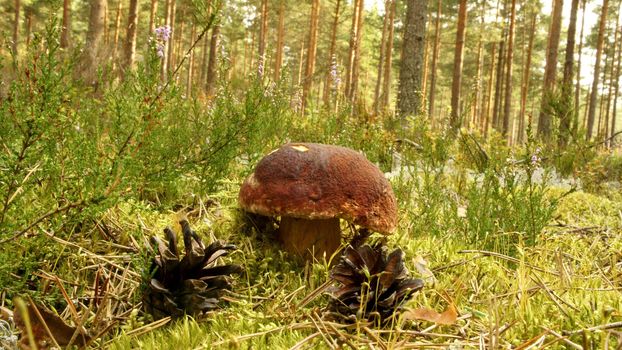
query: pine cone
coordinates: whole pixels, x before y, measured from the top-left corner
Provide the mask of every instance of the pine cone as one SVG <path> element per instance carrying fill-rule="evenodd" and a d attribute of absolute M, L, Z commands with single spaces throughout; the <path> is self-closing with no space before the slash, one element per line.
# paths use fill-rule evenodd
<path fill-rule="evenodd" d="M 328 309 L 341 318 L 352 321 L 359 319 L 377 320 L 384 322 L 389 318 L 417 291 L 423 288 L 424 282 L 420 279 L 409 278 L 409 272 L 403 263 L 404 255 L 402 249 L 397 249 L 387 255 L 387 250 L 385 246 L 377 245 L 373 247 L 366 244 L 356 249 L 348 246 L 345 250 L 338 264 L 332 268 L 330 274 L 331 278 L 338 282 L 339 286 L 333 288 Z"/>
<path fill-rule="evenodd" d="M 227 255 L 231 250 L 236 250 L 235 246 L 217 241 L 206 247 L 196 233 L 190 227 L 188 221 L 182 219 L 181 224 L 184 240 L 185 254 L 182 259 L 177 249 L 177 238 L 174 232 L 168 227 L 164 229 L 168 245 L 157 237 L 151 237 L 152 243 L 157 246 L 159 253 L 154 259 L 151 268 L 151 277 L 147 284 L 143 296 L 143 303 L 147 311 L 158 319 L 168 316 L 177 317 L 187 314 L 195 316 L 216 309 L 223 290 L 230 290 L 231 286 L 229 279 L 229 275 L 241 273 L 242 269 L 239 265 L 226 265 L 216 266 L 216 260 L 220 257 Z"/>

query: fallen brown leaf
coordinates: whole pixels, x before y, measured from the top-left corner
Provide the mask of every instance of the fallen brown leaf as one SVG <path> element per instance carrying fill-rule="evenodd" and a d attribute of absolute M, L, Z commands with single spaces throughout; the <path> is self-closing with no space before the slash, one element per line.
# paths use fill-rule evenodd
<path fill-rule="evenodd" d="M 33 338 L 39 349 L 47 349 L 55 343 L 61 346 L 68 346 L 77 328 L 68 325 L 58 316 L 43 306 L 38 306 L 31 303 L 25 303 Z M 21 341 L 22 348 L 29 348 L 29 343 L 27 325 L 25 314 L 21 309 L 16 307 L 14 314 L 15 325 L 22 332 Z M 83 334 L 79 334 L 73 341 L 73 345 L 83 346 L 88 342 L 89 337 Z"/>
<path fill-rule="evenodd" d="M 436 312 L 435 310 L 426 308 L 422 308 L 412 309 L 405 312 L 403 316 L 405 320 L 421 320 L 433 322 L 437 324 L 444 325 L 451 325 L 455 323 L 458 316 L 457 311 L 454 305 L 450 305 L 447 309 L 441 313 Z"/>

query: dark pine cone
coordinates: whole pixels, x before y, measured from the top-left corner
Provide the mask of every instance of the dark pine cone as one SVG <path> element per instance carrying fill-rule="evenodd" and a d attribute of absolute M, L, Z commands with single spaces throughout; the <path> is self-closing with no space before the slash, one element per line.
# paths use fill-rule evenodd
<path fill-rule="evenodd" d="M 332 315 L 347 320 L 363 319 L 385 321 L 391 317 L 415 292 L 423 288 L 424 282 L 420 279 L 409 278 L 409 272 L 404 263 L 404 254 L 401 249 L 397 249 L 387 255 L 387 250 L 385 246 L 377 245 L 373 247 L 366 244 L 355 249 L 348 245 L 339 262 L 330 272 L 331 278 L 338 282 L 338 286 L 334 287 L 330 295 L 332 299 L 328 307 Z"/>
<path fill-rule="evenodd" d="M 164 229 L 168 244 L 156 237 L 151 238 L 152 243 L 157 246 L 159 253 L 154 259 L 150 270 L 151 274 L 143 295 L 143 303 L 147 311 L 157 319 L 168 316 L 177 317 L 187 314 L 195 316 L 216 309 L 223 290 L 230 290 L 231 286 L 229 279 L 229 275 L 241 273 L 242 269 L 239 265 L 226 265 L 216 266 L 216 260 L 220 257 L 227 255 L 231 250 L 236 250 L 235 246 L 217 241 L 206 247 L 196 233 L 190 227 L 188 221 L 182 219 L 181 224 L 184 240 L 185 254 L 182 259 L 177 249 L 177 238 L 174 232 L 168 227 Z"/>

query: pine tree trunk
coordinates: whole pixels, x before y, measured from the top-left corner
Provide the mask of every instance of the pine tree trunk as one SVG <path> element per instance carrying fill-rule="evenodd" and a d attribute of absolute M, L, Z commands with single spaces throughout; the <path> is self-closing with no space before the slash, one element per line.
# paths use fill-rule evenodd
<path fill-rule="evenodd" d="M 544 75 L 542 100 L 538 126 L 538 134 L 545 139 L 551 136 L 551 116 L 549 112 L 549 104 L 554 92 L 556 82 L 557 60 L 561 28 L 561 20 L 563 5 L 563 0 L 554 0 L 553 11 L 547 47 L 545 70 Z"/>
<path fill-rule="evenodd" d="M 302 86 L 303 80 L 303 70 L 304 64 L 303 66 L 304 60 L 304 51 L 305 47 L 304 42 L 301 42 L 301 46 L 299 55 L 298 84 L 296 85 L 301 86 Z"/>
<path fill-rule="evenodd" d="M 165 82 L 168 78 L 168 55 L 170 43 L 170 39 L 169 41 L 164 42 L 163 55 L 161 65 L 161 80 Z M 171 24 L 171 0 L 165 0 L 164 17 L 164 25 L 167 27 L 172 29 Z"/>
<path fill-rule="evenodd" d="M 104 48 L 103 40 L 104 28 L 104 19 L 107 6 L 106 0 L 91 0 L 89 19 L 89 25 L 86 38 L 85 49 L 82 60 L 82 66 L 81 73 L 85 81 L 95 87 L 97 86 L 96 78 L 96 74 Z"/>
<path fill-rule="evenodd" d="M 432 60 L 431 73 L 429 95 L 429 99 L 428 116 L 433 122 L 434 118 L 434 104 L 435 102 L 436 88 L 437 70 L 438 60 L 440 49 L 440 45 L 441 31 L 440 31 L 442 4 L 442 0 L 438 0 L 437 10 L 435 24 L 435 35 Z"/>
<path fill-rule="evenodd" d="M 467 0 L 460 0 L 455 48 L 454 55 L 451 102 L 451 116 L 450 122 L 452 129 L 456 129 L 460 128 L 461 124 L 460 98 L 462 75 L 463 58 L 464 44 L 466 32 L 467 6 Z"/>
<path fill-rule="evenodd" d="M 352 78 L 353 66 L 354 66 L 355 52 L 357 44 L 357 31 L 358 25 L 357 23 L 359 18 L 358 15 L 358 10 L 361 5 L 361 0 L 353 0 L 353 11 L 351 28 L 349 45 L 348 60 L 346 68 L 345 95 L 349 98 L 350 94 Z"/>
<path fill-rule="evenodd" d="M 567 34 L 567 38 L 562 86 L 562 102 L 564 105 L 563 112 L 560 116 L 559 134 L 560 138 L 559 143 L 563 146 L 567 143 L 571 130 L 571 121 L 573 105 L 572 86 L 573 82 L 574 56 L 576 29 L 577 16 L 579 0 L 572 0 L 571 7 L 571 11 L 569 25 Z M 573 107 L 577 108 L 578 106 Z"/>
<path fill-rule="evenodd" d="M 424 41 L 424 46 L 423 71 L 422 78 L 421 101 L 420 106 L 421 110 L 418 112 L 421 114 L 426 114 L 425 98 L 427 95 L 428 84 L 429 68 L 429 62 L 430 40 L 429 41 L 430 33 L 429 35 L 430 30 L 429 28 L 431 21 L 431 16 L 432 15 L 428 14 L 426 24 L 425 34 Z"/>
<path fill-rule="evenodd" d="M 25 41 L 26 47 L 29 47 L 31 42 L 32 31 L 32 27 L 33 23 L 32 24 L 33 11 L 31 10 L 26 10 L 25 12 L 26 30 L 25 37 L 26 43 Z"/>
<path fill-rule="evenodd" d="M 14 20 L 13 27 L 12 46 L 12 50 L 15 56 L 19 55 L 18 54 L 18 49 L 19 31 L 20 9 L 21 11 L 21 0 L 14 0 Z"/>
<path fill-rule="evenodd" d="M 602 57 L 604 37 L 605 33 L 605 25 L 606 23 L 609 0 L 603 0 L 603 4 L 599 24 L 595 65 L 594 65 L 592 89 L 589 102 L 587 120 L 587 132 L 586 137 L 588 141 L 592 139 L 594 126 L 599 81 L 601 57 Z"/>
<path fill-rule="evenodd" d="M 130 0 L 129 10 L 128 15 L 128 22 L 126 30 L 125 52 L 124 63 L 124 69 L 129 69 L 133 66 L 136 52 L 137 25 L 138 23 L 138 0 Z"/>
<path fill-rule="evenodd" d="M 285 17 L 285 0 L 281 0 L 280 5 L 278 11 L 278 23 L 277 38 L 277 42 L 274 72 L 274 80 L 279 82 L 281 75 L 281 68 L 283 60 L 284 38 L 285 33 L 284 29 Z"/>
<path fill-rule="evenodd" d="M 153 35 L 155 27 L 155 18 L 157 13 L 158 1 L 159 0 L 151 0 L 150 8 L 149 27 L 149 35 Z"/>
<path fill-rule="evenodd" d="M 194 50 L 190 50 L 188 60 L 187 78 L 186 83 L 186 95 L 189 99 L 192 95 L 193 78 L 194 70 L 194 59 L 195 57 Z M 196 26 L 193 20 L 191 28 L 191 38 L 190 45 L 192 45 L 196 39 Z"/>
<path fill-rule="evenodd" d="M 618 55 L 617 58 L 615 75 L 614 84 L 613 109 L 612 113 L 611 126 L 611 139 L 608 145 L 613 149 L 616 145 L 615 140 L 616 130 L 617 108 L 617 104 L 619 93 L 619 78 L 621 73 L 622 53 L 622 39 L 617 44 Z M 622 31 L 622 27 L 615 28 L 618 32 Z"/>
<path fill-rule="evenodd" d="M 583 43 L 584 35 L 584 26 L 585 22 L 586 6 L 587 0 L 583 0 L 582 11 L 582 20 L 580 32 L 580 40 L 578 50 L 579 55 L 577 65 L 576 80 L 574 96 L 574 105 L 573 122 L 572 131 L 573 135 L 577 135 L 579 126 L 580 98 L 581 85 L 580 84 L 581 76 Z M 587 105 L 585 109 L 587 111 Z"/>
<path fill-rule="evenodd" d="M 383 26 L 380 47 L 380 54 L 378 63 L 377 74 L 377 78 L 375 86 L 374 95 L 374 111 L 377 116 L 380 110 L 380 89 L 382 81 L 383 68 L 387 42 L 388 32 L 389 14 L 391 5 L 389 0 L 385 1 L 385 13 L 383 21 Z"/>
<path fill-rule="evenodd" d="M 175 71 L 180 62 L 177 62 L 183 59 L 182 55 L 184 38 L 185 38 L 186 23 L 185 8 L 179 17 L 176 16 L 178 24 L 177 26 L 176 35 L 172 35 L 172 38 L 174 38 L 173 45 L 173 52 L 171 60 L 171 71 Z M 175 75 L 175 79 L 178 81 L 180 77 Z M 180 5 L 182 4 L 180 1 Z"/>
<path fill-rule="evenodd" d="M 404 128 L 405 126 L 405 117 L 415 115 L 420 113 L 423 100 L 421 93 L 422 86 L 424 43 L 426 23 L 427 1 L 423 0 L 412 0 L 407 2 L 406 19 L 404 27 L 399 82 L 397 109 Z"/>
<path fill-rule="evenodd" d="M 303 84 L 302 109 L 303 111 L 307 105 L 307 100 L 311 91 L 315 67 L 317 44 L 318 29 L 320 5 L 320 0 L 313 0 L 312 3 L 309 34 L 306 63 Z"/>
<path fill-rule="evenodd" d="M 208 99 L 213 98 L 216 85 L 216 68 L 218 52 L 219 41 L 220 31 L 220 24 L 216 23 L 212 30 L 210 45 L 210 50 L 206 81 L 206 92 Z"/>
<path fill-rule="evenodd" d="M 497 64 L 496 80 L 495 89 L 493 110 L 492 121 L 492 126 L 495 130 L 499 131 L 500 127 L 499 122 L 499 116 L 501 112 L 502 102 L 502 95 L 504 80 L 505 56 L 505 42 L 501 41 L 499 44 L 499 52 Z"/>
<path fill-rule="evenodd" d="M 609 82 L 607 96 L 607 100 L 605 116 L 604 127 L 604 138 L 607 139 L 610 137 L 610 114 L 612 102 L 612 98 L 615 98 L 613 92 L 615 83 L 614 75 L 616 72 L 616 62 L 618 61 L 615 56 L 619 55 L 618 49 L 618 38 L 619 16 L 616 16 L 616 20 L 615 25 L 613 29 L 614 33 L 614 38 L 613 45 L 611 49 L 611 58 L 609 76 Z M 622 2 L 620 2 L 618 6 L 618 15 L 622 7 Z M 604 143 L 608 148 L 609 142 Z M 613 118 L 615 119 L 615 114 Z"/>
<path fill-rule="evenodd" d="M 118 1 L 117 8 L 115 16 L 115 29 L 113 47 L 113 52 L 112 56 L 113 62 L 113 68 L 116 66 L 117 62 L 117 56 L 119 43 L 119 39 L 121 27 L 121 14 L 122 6 L 121 1 Z"/>
<path fill-rule="evenodd" d="M 514 38 L 516 15 L 516 0 L 511 0 L 510 19 L 510 23 L 508 35 L 508 44 L 506 64 L 505 91 L 505 97 L 503 119 L 502 133 L 508 144 L 511 144 L 511 134 L 509 132 L 511 112 L 512 102 L 511 104 L 513 82 L 512 79 Z"/>
<path fill-rule="evenodd" d="M 63 0 L 63 15 L 62 20 L 61 35 L 60 42 L 61 48 L 65 48 L 65 49 L 70 47 L 71 22 L 71 0 Z"/>
<path fill-rule="evenodd" d="M 484 47 L 484 32 L 485 26 L 486 2 L 482 2 L 480 10 L 480 20 L 478 40 L 477 59 L 476 84 L 475 88 L 474 101 L 472 104 L 472 109 L 473 113 L 472 117 L 471 126 L 476 130 L 482 123 L 483 116 L 482 109 L 483 104 L 482 101 L 483 94 L 482 92 L 484 84 L 483 83 Z"/>
<path fill-rule="evenodd" d="M 257 70 L 259 80 L 263 78 L 265 66 L 265 54 L 267 34 L 268 14 L 268 0 L 262 0 L 260 10 L 260 27 L 258 43 L 258 66 Z"/>
<path fill-rule="evenodd" d="M 533 48 L 536 29 L 536 22 L 537 14 L 535 11 L 532 16 L 531 27 L 530 25 L 528 44 L 526 56 L 526 62 L 524 66 L 523 77 L 521 87 L 521 98 L 519 120 L 519 124 L 517 138 L 517 142 L 521 145 L 524 139 L 525 123 L 526 104 L 528 95 L 530 75 L 531 70 L 532 52 Z"/>
<path fill-rule="evenodd" d="M 389 31 L 387 41 L 387 45 L 385 55 L 385 60 L 383 78 L 384 79 L 381 97 L 382 103 L 382 109 L 385 110 L 388 108 L 389 104 L 391 90 L 392 74 L 392 59 L 394 31 L 394 22 L 396 10 L 396 0 L 391 0 L 390 14 L 389 21 Z"/>
<path fill-rule="evenodd" d="M 176 41 L 175 39 L 177 30 L 176 21 L 176 0 L 170 0 L 169 19 L 168 24 L 171 30 L 171 36 L 168 45 L 167 57 L 166 68 L 169 73 L 174 69 L 175 64 L 174 59 L 174 54 Z"/>
<path fill-rule="evenodd" d="M 354 56 L 352 70 L 352 75 L 349 93 L 348 97 L 350 101 L 353 105 L 356 104 L 358 97 L 358 87 L 360 68 L 361 50 L 362 44 L 362 40 L 364 17 L 364 0 L 360 0 L 360 3 L 358 8 L 357 17 L 356 43 L 354 52 Z"/>
<path fill-rule="evenodd" d="M 324 94 L 323 95 L 324 103 L 326 106 L 330 106 L 330 95 L 333 85 L 336 89 L 336 81 L 339 73 L 337 69 L 336 54 L 336 41 L 339 22 L 341 5 L 341 0 L 336 0 L 335 8 L 331 32 L 330 45 L 328 58 L 329 68 L 326 74 Z"/>
<path fill-rule="evenodd" d="M 482 124 L 480 127 L 485 138 L 488 136 L 489 127 L 490 123 L 490 112 L 491 100 L 493 96 L 493 84 L 495 76 L 496 62 L 495 60 L 496 56 L 497 43 L 493 41 L 491 50 L 489 67 L 490 67 L 487 85 L 486 93 L 482 102 L 483 106 L 482 110 L 483 112 Z"/>

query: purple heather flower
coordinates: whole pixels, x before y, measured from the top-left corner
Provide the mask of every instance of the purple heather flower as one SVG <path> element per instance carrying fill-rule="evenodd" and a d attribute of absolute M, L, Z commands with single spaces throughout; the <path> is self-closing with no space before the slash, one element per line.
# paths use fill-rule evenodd
<path fill-rule="evenodd" d="M 156 36 L 156 39 L 159 41 L 167 42 L 170 38 L 172 31 L 170 26 L 166 25 L 153 29 Z"/>

